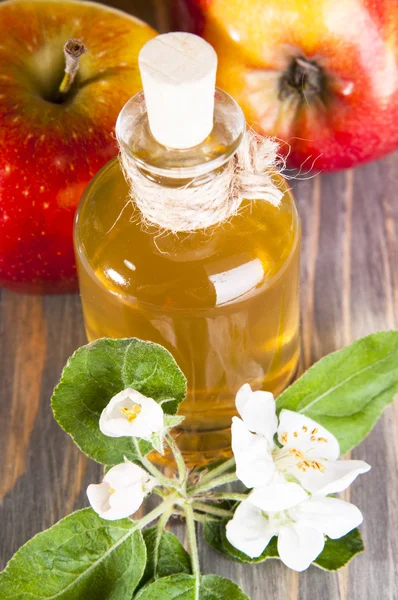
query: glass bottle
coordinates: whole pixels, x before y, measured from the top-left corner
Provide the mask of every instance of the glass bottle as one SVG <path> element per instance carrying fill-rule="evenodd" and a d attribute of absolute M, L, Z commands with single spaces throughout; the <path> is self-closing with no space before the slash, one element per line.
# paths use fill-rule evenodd
<path fill-rule="evenodd" d="M 193 465 L 230 455 L 230 428 L 232 416 L 236 414 L 235 393 L 245 383 L 250 383 L 253 390 L 264 389 L 278 395 L 294 377 L 299 357 L 299 299 L 300 221 L 291 191 L 279 173 L 273 175 L 276 184 L 284 193 L 278 207 L 262 200 L 244 200 L 237 213 L 220 223 L 194 231 L 173 233 L 144 221 L 131 193 L 118 158 L 108 163 L 97 175 L 86 190 L 77 213 L 75 227 L 75 245 L 82 302 L 87 335 L 90 341 L 102 337 L 134 337 L 159 343 L 171 352 L 188 379 L 188 394 L 179 411 L 187 417 L 181 426 L 178 441 L 187 461 Z M 215 96 L 213 129 L 203 142 L 191 148 L 173 149 L 164 147 L 152 135 L 144 96 L 142 92 L 130 100 L 120 114 L 116 130 L 119 144 L 143 175 L 166 191 L 178 187 L 194 185 L 198 193 L 232 161 L 245 132 L 245 122 L 240 108 L 229 95 L 217 89 Z"/>

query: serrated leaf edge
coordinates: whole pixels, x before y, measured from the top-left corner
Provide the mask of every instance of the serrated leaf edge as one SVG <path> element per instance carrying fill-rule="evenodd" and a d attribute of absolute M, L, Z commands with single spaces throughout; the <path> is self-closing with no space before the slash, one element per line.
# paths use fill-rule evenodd
<path fill-rule="evenodd" d="M 115 343 L 124 342 L 131 342 L 126 349 L 126 354 L 134 341 L 143 343 L 160 349 L 163 351 L 168 353 L 172 361 L 178 368 L 185 383 L 185 388 L 187 385 L 187 378 L 179 366 L 172 354 L 165 348 L 159 344 L 133 337 L 131 338 L 119 338 L 115 339 L 111 338 L 100 338 L 82 346 L 76 349 L 68 359 L 62 370 L 60 379 L 53 391 L 50 401 L 51 408 L 55 419 L 62 430 L 69 435 L 79 450 L 89 458 L 99 464 L 109 466 L 99 461 L 92 453 L 88 452 L 82 448 L 71 431 L 60 423 L 57 410 L 54 405 L 54 401 L 58 388 L 65 383 L 64 379 L 65 373 L 71 362 L 78 355 L 86 353 L 87 349 L 95 345 L 100 341 L 105 339 Z M 139 462 L 139 456 L 132 452 L 132 456 L 129 460 L 132 462 Z M 176 401 L 172 398 L 167 398 L 162 401 L 162 404 L 171 401 Z"/>

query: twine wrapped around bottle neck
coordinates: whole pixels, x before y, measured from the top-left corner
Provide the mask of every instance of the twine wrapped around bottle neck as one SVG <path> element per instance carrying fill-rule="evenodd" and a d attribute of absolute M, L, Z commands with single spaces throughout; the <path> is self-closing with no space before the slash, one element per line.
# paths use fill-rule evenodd
<path fill-rule="evenodd" d="M 272 176 L 278 168 L 279 161 L 278 152 L 278 143 L 273 139 L 261 136 L 248 128 L 235 155 L 226 166 L 203 181 L 194 179 L 182 187 L 165 187 L 141 173 L 134 160 L 120 147 L 120 159 L 123 172 L 130 189 L 130 196 L 141 212 L 144 222 L 172 232 L 188 232 L 206 228 L 222 222 L 236 214 L 244 199 L 266 201 L 278 207 L 284 194 L 277 186 Z"/>

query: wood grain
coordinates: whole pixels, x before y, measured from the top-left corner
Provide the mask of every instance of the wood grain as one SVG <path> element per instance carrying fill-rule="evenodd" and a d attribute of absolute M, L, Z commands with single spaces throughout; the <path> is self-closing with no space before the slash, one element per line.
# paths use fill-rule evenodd
<path fill-rule="evenodd" d="M 0 560 L 2 566 L 22 543 L 72 510 L 86 505 L 85 490 L 88 483 L 99 479 L 101 468 L 85 458 L 54 422 L 49 405 L 49 398 L 67 358 L 85 339 L 79 297 L 73 296 L 39 298 L 15 295 L 3 290 L 1 294 L 0 336 L 1 452 L 0 483 L 3 502 L 0 508 Z M 296 182 L 295 190 L 303 223 L 302 300 L 303 369 L 330 352 L 365 334 L 397 326 L 397 266 L 398 246 L 395 234 L 398 229 L 398 208 L 394 200 L 395 169 L 398 165 L 398 154 L 352 171 L 319 176 L 311 180 Z M 397 542 L 398 520 L 398 445 L 396 439 L 398 407 L 391 407 L 362 445 L 352 455 L 371 462 L 373 470 L 352 486 L 351 499 L 364 511 L 365 521 L 362 530 L 368 550 L 337 574 L 328 574 L 314 568 L 299 576 L 276 561 L 254 567 L 241 566 L 225 560 L 201 541 L 200 554 L 204 572 L 215 572 L 235 580 L 253 600 L 262 600 L 266 597 L 275 600 L 359 600 L 379 598 L 391 600 L 398 598 Z M 183 539 L 183 526 L 176 521 L 171 528 Z"/>
<path fill-rule="evenodd" d="M 0 502 L 11 489 L 24 471 L 30 443 L 30 438 L 35 422 L 39 406 L 41 387 L 41 375 L 44 364 L 46 352 L 46 344 L 43 338 L 43 329 L 45 325 L 41 298 L 29 298 L 22 296 L 17 296 L 13 304 L 5 303 L 1 314 L 2 330 L 1 346 L 6 341 L 7 347 L 2 347 L 0 368 L 2 387 L 8 394 L 9 402 L 2 402 L 0 406 L 0 416 L 3 434 L 0 441 L 0 451 L 3 458 L 0 482 Z M 29 336 L 25 337 L 28 330 Z"/>
<path fill-rule="evenodd" d="M 73 296 L 39 298 L 15 295 L 3 290 L 0 294 L 0 455 L 0 568 L 10 558 L 17 548 L 35 534 L 75 509 L 87 505 L 85 490 L 89 482 L 99 481 L 101 468 L 85 458 L 55 423 L 49 405 L 52 390 L 68 357 L 85 339 L 79 297 Z M 294 186 L 303 223 L 302 286 L 302 370 L 321 357 L 359 337 L 378 330 L 396 328 L 398 323 L 398 203 L 396 198 L 398 155 L 392 155 L 378 162 L 341 173 L 320 175 L 313 179 L 296 182 Z M 397 404 L 388 409 L 370 436 L 353 453 L 353 457 L 370 461 L 373 470 L 353 485 L 350 495 L 366 516 L 362 530 L 368 550 L 355 559 L 348 568 L 336 574 L 325 573 L 315 568 L 301 575 L 291 572 L 276 560 L 252 568 L 232 563 L 218 555 L 201 540 L 200 555 L 203 572 L 223 575 L 236 581 L 253 600 L 398 600 L 398 444 L 397 440 L 398 408 Z M 165 20 L 162 2 L 141 0 L 136 5 L 142 18 Z M 171 528 L 182 539 L 183 527 L 177 520 Z M 130 0 L 115 0 L 114 5 L 127 9 L 131 6 Z"/>

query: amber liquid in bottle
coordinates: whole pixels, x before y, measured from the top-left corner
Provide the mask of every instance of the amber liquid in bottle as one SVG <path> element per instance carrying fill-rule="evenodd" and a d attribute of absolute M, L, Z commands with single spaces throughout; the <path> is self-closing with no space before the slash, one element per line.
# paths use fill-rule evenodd
<path fill-rule="evenodd" d="M 141 214 L 131 196 L 118 160 L 114 159 L 104 167 L 87 189 L 76 218 L 75 243 L 82 301 L 87 334 L 90 341 L 102 337 L 134 337 L 159 343 L 171 352 L 188 380 L 188 395 L 178 411 L 186 417 L 179 432 L 179 444 L 189 464 L 198 464 L 230 455 L 230 419 L 236 414 L 235 394 L 244 383 L 249 382 L 253 389 L 269 390 L 278 396 L 294 376 L 299 358 L 299 282 L 300 222 L 293 197 L 282 177 L 275 175 L 275 182 L 284 193 L 278 208 L 263 200 L 244 200 L 236 215 L 216 225 L 188 233 L 172 233 L 143 223 Z M 167 178 L 167 169 L 180 165 L 182 169 L 207 163 L 207 174 L 196 177 L 195 185 L 201 186 L 201 177 L 209 179 L 213 160 L 215 171 L 220 167 L 219 156 L 233 155 L 242 132 L 235 133 L 229 141 L 220 143 L 225 137 L 226 105 L 233 100 L 224 96 L 219 101 L 225 105 L 215 111 L 215 127 L 211 138 L 200 151 L 164 154 L 148 133 L 144 116 L 134 124 L 134 137 L 127 140 L 135 157 L 150 170 L 154 165 L 163 167 L 164 176 L 155 175 L 164 187 L 176 185 L 174 175 Z"/>

